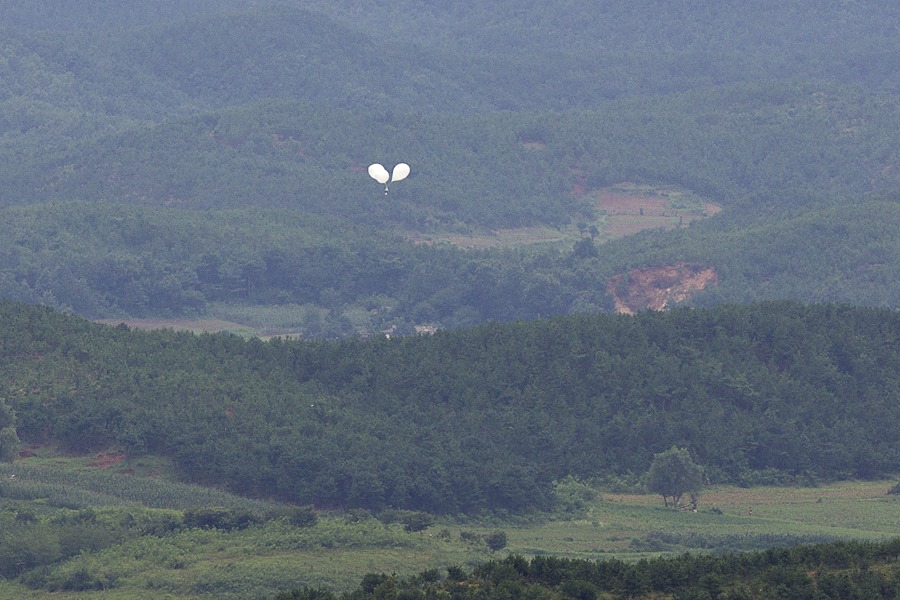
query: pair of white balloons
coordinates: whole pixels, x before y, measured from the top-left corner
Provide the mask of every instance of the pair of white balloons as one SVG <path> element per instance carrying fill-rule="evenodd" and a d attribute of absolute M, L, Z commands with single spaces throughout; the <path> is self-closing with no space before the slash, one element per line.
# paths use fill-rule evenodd
<path fill-rule="evenodd" d="M 395 166 L 390 174 L 382 165 L 377 163 L 368 166 L 368 174 L 380 184 L 386 184 L 389 182 L 395 182 L 406 178 L 410 173 L 410 168 L 408 164 L 404 163 L 400 163 Z"/>

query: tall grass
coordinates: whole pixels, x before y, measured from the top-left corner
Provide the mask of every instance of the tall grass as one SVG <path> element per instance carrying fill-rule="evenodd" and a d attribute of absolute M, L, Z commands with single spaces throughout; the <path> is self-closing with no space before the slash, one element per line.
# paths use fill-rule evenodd
<path fill-rule="evenodd" d="M 50 506 L 75 509 L 136 504 L 152 508 L 186 509 L 215 506 L 261 513 L 277 509 L 278 505 L 274 503 L 240 497 L 223 491 L 196 485 L 139 477 L 132 477 L 100 471 L 69 471 L 45 467 L 35 467 L 12 464 L 0 464 L 0 497 L 19 500 L 41 500 Z"/>

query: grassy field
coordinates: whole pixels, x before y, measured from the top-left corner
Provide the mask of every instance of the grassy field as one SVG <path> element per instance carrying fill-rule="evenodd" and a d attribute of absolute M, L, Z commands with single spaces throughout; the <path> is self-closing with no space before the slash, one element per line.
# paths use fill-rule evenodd
<path fill-rule="evenodd" d="M 58 536 L 62 546 L 75 534 L 85 536 L 84 548 L 0 583 L 1 598 L 245 598 L 268 598 L 278 591 L 306 585 L 341 590 L 354 588 L 366 572 L 395 572 L 404 576 L 457 564 L 466 567 L 509 553 L 600 559 L 613 557 L 626 560 L 691 551 L 710 552 L 754 550 L 772 546 L 843 539 L 880 539 L 900 536 L 900 497 L 885 494 L 892 482 L 843 482 L 814 487 L 713 487 L 702 494 L 698 513 L 663 508 L 660 496 L 593 491 L 567 514 L 473 520 L 442 518 L 423 532 L 407 532 L 398 522 L 386 525 L 366 513 L 320 513 L 315 527 L 297 527 L 285 516 L 291 509 L 276 503 L 243 499 L 223 492 L 172 482 L 165 463 L 151 459 L 111 461 L 103 456 L 59 457 L 46 452 L 0 467 L 0 526 L 17 527 L 17 535 L 0 535 L 0 558 L 23 555 L 15 545 L 39 544 L 41 536 Z M 160 531 L 160 524 L 170 524 L 187 511 L 210 505 L 261 516 L 249 526 L 235 529 L 201 529 L 184 526 Z M 507 532 L 508 547 L 496 553 L 487 548 L 482 536 L 499 529 Z M 88 531 L 77 525 L 89 517 Z M 22 513 L 33 519 L 20 524 Z"/>
<path fill-rule="evenodd" d="M 601 493 L 600 499 L 590 503 L 584 514 L 573 520 L 552 520 L 526 527 L 508 527 L 509 551 L 526 555 L 549 554 L 581 558 L 601 559 L 609 556 L 629 560 L 645 556 L 688 551 L 737 551 L 761 549 L 773 546 L 838 539 L 880 539 L 900 536 L 900 521 L 896 518 L 900 507 L 900 499 L 886 494 L 891 482 L 844 482 L 808 488 L 786 487 L 761 487 L 753 488 L 713 487 L 702 496 L 698 512 L 685 512 L 664 508 L 660 496 Z"/>

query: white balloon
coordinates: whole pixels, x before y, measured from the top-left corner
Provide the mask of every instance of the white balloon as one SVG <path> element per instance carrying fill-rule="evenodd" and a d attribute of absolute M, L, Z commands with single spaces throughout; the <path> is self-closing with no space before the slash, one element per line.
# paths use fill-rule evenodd
<path fill-rule="evenodd" d="M 394 167 L 393 172 L 391 179 L 392 182 L 399 181 L 405 179 L 410 173 L 410 166 L 405 163 L 399 163 Z"/>
<path fill-rule="evenodd" d="M 386 169 L 380 164 L 376 164 L 369 165 L 368 170 L 368 174 L 380 184 L 385 184 L 389 181 L 390 176 Z"/>

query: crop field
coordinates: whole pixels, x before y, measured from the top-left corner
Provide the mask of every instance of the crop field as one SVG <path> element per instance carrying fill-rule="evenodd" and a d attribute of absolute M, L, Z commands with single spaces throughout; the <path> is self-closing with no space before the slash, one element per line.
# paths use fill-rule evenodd
<path fill-rule="evenodd" d="M 601 230 L 603 241 L 632 235 L 646 229 L 670 229 L 681 226 L 687 226 L 690 222 L 712 216 L 720 212 L 721 208 L 715 204 L 686 191 L 657 186 L 641 185 L 622 183 L 596 192 L 596 208 L 604 218 L 604 226 Z"/>
<path fill-rule="evenodd" d="M 590 491 L 589 497 L 569 512 L 504 518 L 463 519 L 440 517 L 424 531 L 406 531 L 400 523 L 384 523 L 367 511 L 320 512 L 313 526 L 297 526 L 287 515 L 296 508 L 272 502 L 248 500 L 220 491 L 171 481 L 165 466 L 143 457 L 141 466 L 126 458 L 111 465 L 94 457 L 59 457 L 37 455 L 0 468 L 0 561 L 25 556 L 36 549 L 56 553 L 56 560 L 0 580 L 0 597 L 31 598 L 227 598 L 270 597 L 278 591 L 306 585 L 341 590 L 354 588 L 367 572 L 392 572 L 408 575 L 458 564 L 466 568 L 509 553 L 595 559 L 614 558 L 629 560 L 688 552 L 748 551 L 777 546 L 845 539 L 882 539 L 900 536 L 900 498 L 886 493 L 893 482 L 843 482 L 813 487 L 715 487 L 704 491 L 697 513 L 664 508 L 660 496 Z M 203 507 L 215 507 L 227 514 L 256 515 L 244 526 L 216 528 L 188 526 L 183 515 Z M 495 553 L 488 548 L 483 537 L 499 529 L 507 533 L 507 547 Z M 59 546 L 47 545 L 55 535 Z"/>

